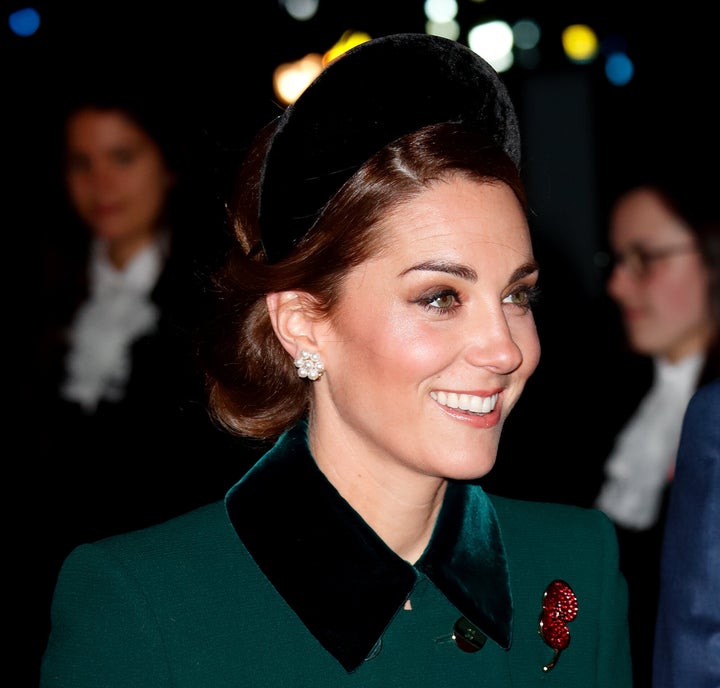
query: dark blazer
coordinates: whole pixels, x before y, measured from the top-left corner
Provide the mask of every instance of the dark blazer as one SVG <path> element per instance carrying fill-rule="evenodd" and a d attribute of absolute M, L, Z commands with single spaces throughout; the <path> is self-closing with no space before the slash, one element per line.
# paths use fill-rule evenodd
<path fill-rule="evenodd" d="M 41 688 L 202 686 L 383 687 L 458 685 L 630 688 L 631 684 L 627 616 L 627 589 L 618 568 L 617 545 L 612 525 L 602 513 L 570 506 L 526 502 L 488 496 L 478 485 L 451 482 L 429 547 L 414 566 L 391 552 L 318 470 L 307 448 L 305 424 L 287 433 L 230 491 L 225 500 L 153 527 L 80 547 L 69 556 L 60 575 L 53 602 L 53 627 L 42 667 Z M 539 631 L 545 593 L 556 580 L 577 599 L 577 614 L 542 616 L 556 640 L 569 631 L 569 642 L 550 671 L 545 671 L 555 654 Z M 456 638 L 463 619 L 482 648 L 469 653 Z"/>
<path fill-rule="evenodd" d="M 102 402 L 95 413 L 86 415 L 77 404 L 63 400 L 58 393 L 67 346 L 66 330 L 75 312 L 87 296 L 87 244 L 47 250 L 46 282 L 34 316 L 37 335 L 24 376 L 24 388 L 14 408 L 21 412 L 17 421 L 9 424 L 26 452 L 11 467 L 16 509 L 25 511 L 24 502 L 32 495 L 33 519 L 27 519 L 11 546 L 16 562 L 14 588 L 23 602 L 21 623 L 27 625 L 18 672 L 35 672 L 28 685 L 37 685 L 40 659 L 49 633 L 51 595 L 62 561 L 78 544 L 151 525 L 220 499 L 250 465 L 250 448 L 213 427 L 206 412 L 201 376 L 194 357 L 195 328 L 202 323 L 204 303 L 204 265 L 188 247 L 175 240 L 151 296 L 161 313 L 157 329 L 135 341 L 131 348 L 132 366 L 126 396 L 119 402 Z M 195 457 L 189 465 L 186 456 Z"/>
<path fill-rule="evenodd" d="M 659 607 L 656 628 L 653 664 L 653 688 L 718 688 L 720 684 L 720 378 L 699 388 L 688 405 L 684 421 L 673 486 L 670 497 L 662 550 Z"/>

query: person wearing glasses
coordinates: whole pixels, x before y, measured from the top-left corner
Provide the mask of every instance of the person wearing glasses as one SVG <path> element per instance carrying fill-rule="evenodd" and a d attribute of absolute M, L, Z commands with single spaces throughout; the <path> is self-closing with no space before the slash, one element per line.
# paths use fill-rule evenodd
<path fill-rule="evenodd" d="M 720 355 L 718 337 L 720 318 L 720 227 L 712 197 L 692 178 L 683 183 L 661 174 L 629 187 L 615 198 L 609 218 L 609 241 L 613 263 L 606 286 L 608 295 L 618 307 L 626 343 L 638 366 L 648 364 L 648 386 L 619 432 L 603 466 L 603 480 L 593 505 L 605 512 L 616 525 L 621 549 L 621 563 L 630 588 L 630 620 L 637 687 L 649 686 L 654 622 L 658 598 L 660 548 L 684 413 L 691 396 L 700 385 L 720 375 Z M 629 380 L 609 393 L 623 405 L 631 395 Z"/>
<path fill-rule="evenodd" d="M 635 688 L 651 687 L 653 633 L 659 591 L 660 553 L 683 415 L 694 390 L 720 375 L 720 224 L 714 179 L 692 174 L 694 151 L 673 152 L 663 149 L 664 161 L 649 155 L 621 172 L 608 191 L 605 219 L 607 254 L 611 258 L 598 295 L 579 305 L 567 276 L 551 295 L 541 278 L 544 307 L 556 309 L 564 335 L 544 338 L 542 361 L 510 418 L 500 444 L 496 468 L 481 480 L 485 490 L 508 497 L 600 508 L 614 522 L 620 546 L 621 566 L 629 585 L 629 611 Z M 578 439 L 569 443 L 564 432 Z"/>

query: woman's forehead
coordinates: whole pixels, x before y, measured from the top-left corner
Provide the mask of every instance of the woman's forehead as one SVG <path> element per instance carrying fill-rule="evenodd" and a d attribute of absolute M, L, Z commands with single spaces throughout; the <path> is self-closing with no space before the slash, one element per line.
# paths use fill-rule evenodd
<path fill-rule="evenodd" d="M 390 211 L 379 224 L 378 230 L 387 235 L 387 245 L 398 242 L 402 243 L 439 242 L 452 241 L 458 235 L 493 241 L 506 240 L 512 245 L 517 241 L 529 238 L 526 218 L 522 206 L 508 185 L 498 182 L 491 183 L 462 177 L 454 177 L 430 184 L 426 190 L 410 198 Z"/>

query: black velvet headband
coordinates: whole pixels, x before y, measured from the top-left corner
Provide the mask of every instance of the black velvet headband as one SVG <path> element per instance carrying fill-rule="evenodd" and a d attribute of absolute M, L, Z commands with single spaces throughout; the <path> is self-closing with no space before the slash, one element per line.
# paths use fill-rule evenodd
<path fill-rule="evenodd" d="M 508 93 L 495 70 L 471 49 L 453 40 L 422 34 L 397 34 L 371 40 L 353 48 L 331 63 L 280 117 L 263 165 L 259 197 L 259 219 L 262 241 L 268 261 L 274 263 L 286 257 L 311 228 L 328 201 L 368 158 L 395 139 L 434 123 L 457 122 L 486 133 L 501 145 L 518 167 L 520 160 L 520 136 L 516 114 Z"/>

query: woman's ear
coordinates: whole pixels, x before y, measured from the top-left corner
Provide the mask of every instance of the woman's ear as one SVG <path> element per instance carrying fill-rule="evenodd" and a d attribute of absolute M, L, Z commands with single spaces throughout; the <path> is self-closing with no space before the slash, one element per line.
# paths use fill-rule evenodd
<path fill-rule="evenodd" d="M 270 293 L 266 295 L 266 304 L 272 325 L 276 335 L 283 346 L 294 359 L 303 349 L 316 349 L 315 326 L 316 328 L 318 320 L 311 307 L 311 298 L 306 292 L 288 291 Z"/>

